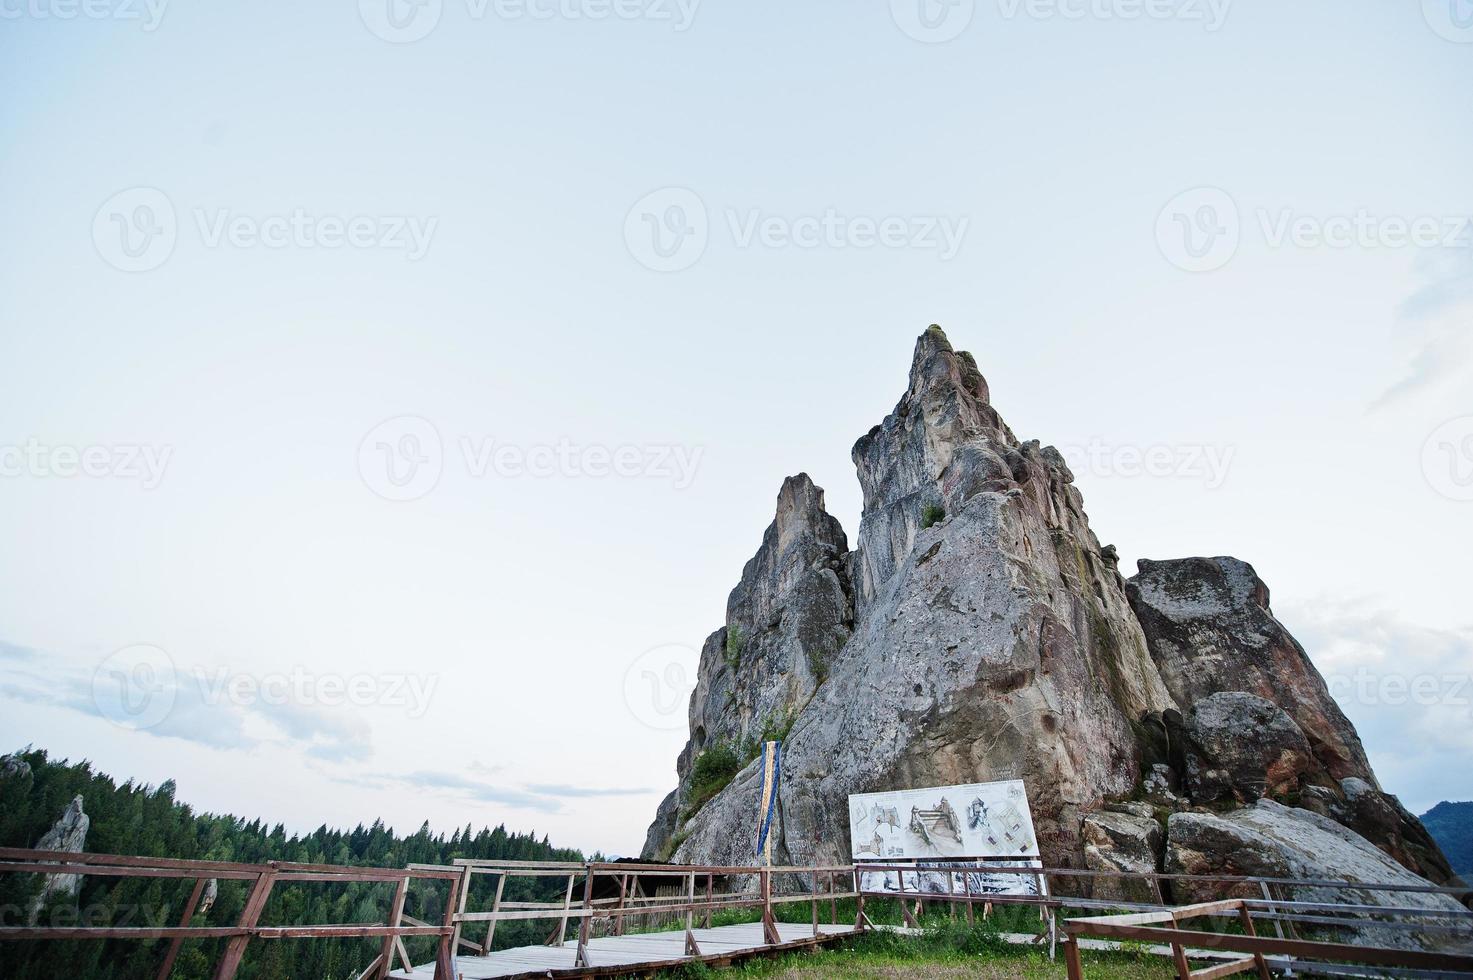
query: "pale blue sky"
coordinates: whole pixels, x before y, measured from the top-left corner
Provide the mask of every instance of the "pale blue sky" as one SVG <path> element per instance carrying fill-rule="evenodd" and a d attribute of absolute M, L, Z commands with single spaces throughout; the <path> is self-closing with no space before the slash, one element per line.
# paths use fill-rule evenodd
<path fill-rule="evenodd" d="M 1415 808 L 1473 793 L 1468 586 L 1473 448 L 1469 251 L 1473 36 L 1448 15 L 1467 0 L 1159 1 L 1164 17 L 1121 18 L 1132 0 L 930 7 L 951 41 L 916 40 L 917 8 L 893 3 L 628 3 L 634 17 L 515 16 L 520 8 L 443 0 L 432 31 L 409 44 L 376 37 L 387 5 L 169 2 L 151 31 L 147 6 L 93 0 L 102 17 L 56 18 L 68 0 L 0 3 L 0 214 L 0 447 L 106 448 L 109 477 L 66 476 L 67 464 L 23 461 L 0 477 L 0 748 L 33 742 L 120 776 L 178 780 L 181 800 L 308 828 L 384 817 L 401 828 L 508 822 L 584 848 L 636 851 L 685 735 L 636 704 L 643 671 L 721 625 L 725 596 L 758 543 L 783 476 L 809 471 L 853 539 L 860 505 L 848 448 L 896 402 L 916 333 L 934 321 L 974 353 L 1014 431 L 1070 451 L 1097 532 L 1125 558 L 1231 553 L 1256 564 L 1284 617 L 1328 672 L 1438 677 L 1433 706 L 1344 697 L 1387 787 Z M 141 643 L 162 649 L 183 681 L 169 717 L 139 732 L 103 719 L 92 682 L 111 653 Z M 475 474 L 489 440 L 523 460 L 538 447 L 639 447 L 635 476 Z M 425 430 L 380 422 L 426 419 L 444 446 L 439 481 L 409 502 L 361 469 Z M 375 706 L 210 695 L 225 678 L 371 677 Z M 1225 192 L 1239 218 L 1237 250 L 1195 273 L 1171 232 L 1206 201 L 1195 187 Z M 658 273 L 637 230 L 667 218 L 668 187 L 692 194 L 707 220 L 705 249 Z M 143 251 L 131 273 L 117 221 L 162 220 L 172 213 L 173 252 Z M 1395 221 L 1462 232 L 1463 248 L 1395 246 Z M 782 244 L 828 213 L 848 230 L 835 243 Z M 259 243 L 296 212 L 324 225 L 277 248 Z M 861 246 L 864 222 L 901 219 L 904 244 Z M 1338 219 L 1374 218 L 1372 242 L 1333 246 Z M 126 466 L 129 446 L 167 455 L 156 482 Z M 366 218 L 370 245 L 324 247 L 353 218 Z M 411 706 L 386 689 L 403 673 L 428 692 Z M 962 230 L 954 256 L 932 246 L 931 226 Z M 693 463 L 686 480 L 655 458 L 670 446 Z M 1130 454 L 1155 450 L 1166 463 L 1139 475 Z M 562 11 L 598 12 L 600 0 L 560 0 Z M 774 234 L 742 242 L 754 221 Z"/>

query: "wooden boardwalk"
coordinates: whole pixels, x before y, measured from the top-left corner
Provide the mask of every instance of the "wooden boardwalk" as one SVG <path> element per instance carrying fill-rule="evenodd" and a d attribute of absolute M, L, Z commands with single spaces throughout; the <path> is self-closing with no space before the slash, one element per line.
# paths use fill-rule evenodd
<path fill-rule="evenodd" d="M 683 930 L 591 939 L 587 942 L 589 966 L 576 966 L 577 941 L 569 941 L 561 946 L 531 946 L 492 952 L 489 956 L 456 956 L 453 976 L 467 980 L 533 977 L 580 977 L 644 971 L 678 964 L 694 959 L 720 963 L 774 950 L 793 949 L 825 943 L 856 932 L 855 926 L 819 923 L 817 937 L 809 924 L 777 923 L 781 944 L 766 944 L 761 922 L 691 930 L 703 955 L 696 957 L 686 955 L 686 936 Z M 434 962 L 389 975 L 398 980 L 432 980 L 435 974 Z"/>

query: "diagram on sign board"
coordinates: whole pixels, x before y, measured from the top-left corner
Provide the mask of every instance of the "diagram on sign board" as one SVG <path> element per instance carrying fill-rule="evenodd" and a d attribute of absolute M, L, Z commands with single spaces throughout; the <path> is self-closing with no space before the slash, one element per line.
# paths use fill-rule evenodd
<path fill-rule="evenodd" d="M 850 800 L 851 853 L 857 863 L 883 864 L 888 861 L 905 862 L 915 870 L 891 869 L 861 872 L 862 888 L 872 891 L 944 894 L 1040 894 L 1037 876 L 992 870 L 1003 864 L 1039 868 L 1039 851 L 1025 789 L 1020 780 L 997 782 L 851 795 Z M 972 868 L 986 864 L 991 869 Z"/>
<path fill-rule="evenodd" d="M 869 859 L 959 857 L 1035 857 L 1039 854 L 1023 783 L 1012 781 L 852 795 L 850 799 L 851 855 Z"/>

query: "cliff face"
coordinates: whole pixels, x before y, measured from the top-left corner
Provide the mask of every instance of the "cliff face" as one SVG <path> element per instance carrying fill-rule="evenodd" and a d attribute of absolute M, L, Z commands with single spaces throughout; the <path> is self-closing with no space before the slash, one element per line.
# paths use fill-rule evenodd
<path fill-rule="evenodd" d="M 1382 800 L 1359 741 L 1307 658 L 1267 610 L 1267 590 L 1248 566 L 1230 559 L 1145 564 L 1131 586 L 1118 573 L 1114 548 L 1099 546 L 1065 460 L 1051 447 L 1018 441 L 990 403 L 988 387 L 970 354 L 954 351 L 938 327 L 918 339 L 906 391 L 892 413 L 857 442 L 852 453 L 865 499 L 855 551 L 847 554 L 844 533 L 822 507 L 822 493 L 801 475 L 784 482 L 775 519 L 728 601 L 726 626 L 707 639 L 690 711 L 692 737 L 676 764 L 681 783 L 661 807 L 644 854 L 695 863 L 744 864 L 755 859 L 756 741 L 786 733 L 774 860 L 798 863 L 848 861 L 848 793 L 1013 778 L 1026 782 L 1044 860 L 1059 867 L 1124 861 L 1108 833 L 1085 820 L 1131 797 L 1146 797 L 1169 809 L 1242 805 L 1268 794 L 1291 798 L 1319 786 L 1327 814 L 1353 828 L 1351 797 Z M 1141 825 L 1129 864 L 1164 864 L 1167 828 Z M 1409 848 L 1375 841 L 1399 861 L 1426 874 L 1430 866 Z M 709 764 L 720 750 L 729 770 L 712 780 Z M 1150 806 L 1130 819 L 1153 823 Z"/>

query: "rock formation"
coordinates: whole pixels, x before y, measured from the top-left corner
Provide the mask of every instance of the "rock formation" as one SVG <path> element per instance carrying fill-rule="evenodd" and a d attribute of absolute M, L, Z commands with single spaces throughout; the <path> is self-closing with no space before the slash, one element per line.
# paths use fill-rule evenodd
<path fill-rule="evenodd" d="M 1192 803 L 1251 802 L 1265 796 L 1286 800 L 1336 820 L 1374 842 L 1404 866 L 1438 883 L 1452 878 L 1450 866 L 1419 821 L 1379 787 L 1358 736 L 1302 647 L 1271 613 L 1268 588 L 1248 563 L 1227 557 L 1139 562 L 1139 573 L 1128 581 L 1128 595 L 1145 632 L 1153 660 L 1182 713 L 1165 717 L 1162 724 L 1173 733 L 1170 761 Z"/>
<path fill-rule="evenodd" d="M 991 405 L 988 387 L 970 354 L 956 351 L 934 326 L 918 339 L 906 391 L 892 413 L 856 443 L 852 454 L 865 499 L 854 552 L 806 474 L 784 481 L 774 520 L 728 601 L 726 623 L 706 640 L 690 709 L 691 738 L 677 762 L 678 787 L 660 806 L 643 854 L 699 863 L 744 864 L 754 861 L 758 741 L 781 736 L 784 749 L 774 860 L 788 864 L 848 861 L 848 793 L 1014 778 L 1026 782 L 1043 857 L 1049 865 L 1136 872 L 1162 867 L 1169 854 L 1195 853 L 1186 839 L 1172 843 L 1177 819 L 1211 808 L 1228 813 L 1270 797 L 1320 810 L 1302 815 L 1367 834 L 1391 859 L 1436 881 L 1447 880 L 1446 862 L 1416 820 L 1379 789 L 1358 739 L 1305 654 L 1268 609 L 1268 591 L 1247 564 L 1227 558 L 1144 563 L 1129 584 L 1120 576 L 1114 547 L 1099 545 L 1068 467 L 1056 449 L 1017 439 Z"/>
<path fill-rule="evenodd" d="M 83 810 L 83 796 L 76 795 L 58 821 L 36 844 L 36 850 L 76 853 L 83 853 L 91 820 Z M 29 918 L 34 925 L 49 902 L 59 898 L 75 898 L 80 886 L 80 876 L 71 874 L 51 874 L 45 876 L 42 890 L 32 903 Z"/>

